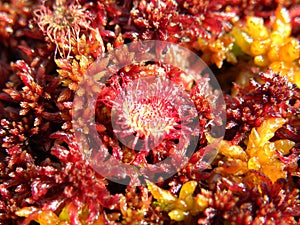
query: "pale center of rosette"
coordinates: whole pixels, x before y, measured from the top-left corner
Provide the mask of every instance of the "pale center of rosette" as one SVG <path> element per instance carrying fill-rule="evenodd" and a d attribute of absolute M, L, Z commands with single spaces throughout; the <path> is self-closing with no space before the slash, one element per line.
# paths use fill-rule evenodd
<path fill-rule="evenodd" d="M 144 78 L 140 78 L 126 85 L 126 88 L 123 89 L 116 98 L 112 110 L 112 122 L 115 133 L 123 144 L 135 150 L 148 150 L 158 145 L 162 139 L 180 126 L 179 122 L 180 118 L 178 107 L 175 105 L 180 94 L 180 87 L 172 84 L 167 79 L 159 77 L 148 77 Z"/>

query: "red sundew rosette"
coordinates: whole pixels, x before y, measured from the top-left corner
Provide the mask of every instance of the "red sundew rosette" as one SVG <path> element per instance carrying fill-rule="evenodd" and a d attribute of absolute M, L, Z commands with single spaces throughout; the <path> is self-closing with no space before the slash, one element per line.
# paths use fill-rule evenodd
<path fill-rule="evenodd" d="M 155 182 L 167 179 L 172 176 L 185 166 L 197 148 L 203 150 L 202 159 L 209 164 L 216 156 L 218 144 L 225 134 L 225 106 L 219 85 L 212 73 L 198 56 L 187 49 L 167 42 L 157 41 L 144 41 L 124 45 L 111 51 L 92 65 L 82 82 L 80 83 L 73 102 L 73 122 L 75 134 L 80 148 L 93 168 L 102 176 L 112 181 L 127 185 L 145 185 L 145 179 Z M 141 71 L 137 74 L 133 74 L 129 80 L 127 76 L 118 74 L 119 70 L 128 71 L 131 65 L 139 65 L 143 67 L 150 64 L 162 68 L 170 69 L 169 65 L 182 71 L 174 76 L 159 72 L 149 73 Z M 165 140 L 172 143 L 172 148 L 162 160 L 153 164 L 147 162 L 147 158 L 152 150 Z M 122 156 L 124 149 L 129 149 L 134 156 L 130 161 L 122 162 Z M 210 112 L 205 115 L 199 115 L 205 97 Z M 209 143 L 199 143 L 199 138 L 209 135 L 209 140 L 216 140 Z M 99 112 L 99 102 L 103 102 L 106 106 Z M 95 114 L 99 114 L 104 123 L 99 125 L 99 116 L 96 120 Z M 210 123 L 203 122 L 204 117 L 209 117 Z M 196 99 L 191 94 L 204 97 Z M 107 136 L 104 132 L 114 132 Z M 117 146 L 116 142 L 122 143 Z M 114 145 L 109 143 L 114 141 Z"/>

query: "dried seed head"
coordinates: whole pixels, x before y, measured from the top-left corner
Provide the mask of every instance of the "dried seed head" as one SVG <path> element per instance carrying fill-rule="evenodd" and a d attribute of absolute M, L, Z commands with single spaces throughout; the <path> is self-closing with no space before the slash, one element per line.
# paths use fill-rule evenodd
<path fill-rule="evenodd" d="M 81 5 L 76 1 L 69 4 L 66 3 L 66 0 L 56 0 L 54 4 L 52 9 L 44 5 L 39 6 L 39 8 L 34 11 L 35 19 L 36 22 L 44 34 L 46 34 L 50 41 L 55 44 L 57 49 L 62 57 L 69 56 L 72 49 L 72 40 L 75 40 L 75 43 L 79 43 L 79 35 L 82 30 L 87 30 L 91 29 L 90 24 L 92 18 L 90 14 L 85 7 Z"/>

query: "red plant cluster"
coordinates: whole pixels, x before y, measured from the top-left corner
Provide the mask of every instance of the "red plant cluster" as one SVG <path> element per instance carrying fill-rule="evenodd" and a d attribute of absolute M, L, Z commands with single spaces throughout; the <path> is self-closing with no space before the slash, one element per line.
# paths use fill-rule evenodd
<path fill-rule="evenodd" d="M 240 88 L 237 84 L 235 87 L 237 94 L 233 97 L 227 94 L 225 98 L 228 106 L 227 111 L 227 138 L 236 144 L 243 140 L 247 134 L 253 127 L 257 127 L 267 118 L 273 117 L 282 118 L 288 118 L 290 122 L 296 119 L 298 114 L 300 113 L 299 108 L 300 90 L 287 80 L 287 78 L 274 74 L 270 71 L 269 73 L 263 73 L 258 75 L 257 79 L 251 79 L 249 86 L 245 88 Z M 264 82 L 259 82 L 258 79 L 260 79 Z M 291 140 L 291 137 L 287 138 Z"/>
<path fill-rule="evenodd" d="M 197 85 L 188 75 L 177 68 L 159 63 L 134 64 L 120 70 L 107 81 L 99 94 L 96 117 L 98 135 L 111 155 L 124 163 L 140 166 L 157 163 L 179 150 L 177 146 L 180 139 L 179 128 L 200 134 L 195 144 L 196 149 L 185 166 L 166 181 L 157 178 L 158 184 L 137 187 L 117 184 L 99 175 L 86 160 L 76 141 L 72 125 L 73 99 L 79 84 L 89 67 L 100 56 L 127 42 L 143 40 L 161 40 L 183 45 L 206 59 L 211 52 L 199 48 L 199 40 L 206 40 L 214 51 L 221 49 L 220 38 L 230 34 L 232 27 L 239 23 L 243 24 L 248 16 L 259 16 L 265 18 L 267 27 L 277 7 L 286 7 L 291 17 L 292 35 L 299 38 L 299 1 L 192 0 L 130 1 L 102 0 L 98 1 L 80 0 L 33 1 L 9 0 L 0 2 L 0 204 L 0 224 L 123 224 L 298 224 L 300 215 L 299 190 L 300 186 L 298 165 L 300 150 L 300 89 L 283 75 L 258 67 L 248 72 L 253 77 L 246 86 L 233 85 L 232 93 L 224 93 L 227 117 L 225 139 L 221 144 L 225 146 L 214 160 L 215 146 L 208 145 L 215 138 L 208 135 L 211 126 L 224 126 L 222 116 L 215 113 L 220 108 L 212 109 L 213 105 L 218 105 L 217 98 L 220 94 L 212 91 L 205 77 Z M 181 118 L 171 101 L 164 101 L 167 96 L 153 96 L 147 99 L 137 99 L 135 107 L 124 108 L 118 96 L 137 78 L 148 78 L 158 74 L 168 79 L 189 93 L 199 116 L 199 128 L 187 130 L 196 121 Z M 221 87 L 225 89 L 235 80 L 245 64 L 250 68 L 255 67 L 230 36 L 231 54 L 236 56 L 239 64 L 220 63 L 223 69 L 213 68 L 221 82 Z M 271 159 L 281 165 L 284 176 L 273 183 L 261 170 L 252 170 L 251 163 L 261 157 L 266 162 L 265 153 L 274 151 L 275 156 Z M 164 117 L 167 113 L 163 141 L 156 137 L 148 120 L 155 115 Z M 261 138 L 258 130 L 264 122 L 275 118 L 284 118 L 283 125 L 278 130 L 262 131 L 271 137 Z M 123 128 L 130 129 L 130 135 L 135 135 L 137 142 L 126 145 L 119 140 L 117 132 L 126 140 L 127 134 Z M 116 101 L 118 106 L 115 112 L 120 125 L 119 129 L 114 128 L 110 122 Z M 262 152 L 255 152 L 246 146 L 250 142 L 259 142 Z M 160 142 L 153 149 L 146 145 L 142 145 L 138 140 Z M 251 140 L 250 133 L 257 134 L 258 140 Z M 186 118 L 195 118 L 192 109 Z M 135 151 L 135 146 L 142 146 L 143 151 Z M 124 55 L 119 60 L 131 60 Z M 164 89 L 163 83 L 155 89 Z M 299 62 L 294 62 L 293 66 L 299 66 Z M 178 60 L 185 61 L 184 55 Z M 141 116 L 137 110 L 145 112 Z M 221 53 L 226 55 L 227 48 Z M 234 155 L 236 150 L 240 155 Z"/>
<path fill-rule="evenodd" d="M 296 224 L 295 216 L 299 217 L 300 213 L 300 209 L 297 197 L 298 199 L 299 190 L 294 188 L 284 179 L 278 179 L 274 184 L 265 176 L 255 171 L 251 171 L 246 180 L 254 176 L 258 177 L 258 185 L 254 187 L 253 183 L 233 183 L 225 178 L 217 179 L 213 191 L 201 190 L 201 194 L 213 200 L 209 202 L 209 207 L 203 211 L 203 215 L 198 220 L 198 224 L 220 224 L 223 220 L 228 218 L 228 221 L 238 224 L 255 224 L 255 225 L 268 223 L 275 224 Z"/>
<path fill-rule="evenodd" d="M 175 42 L 192 42 L 196 40 L 196 38 L 201 37 L 207 39 L 218 36 L 223 32 L 230 27 L 230 20 L 234 18 L 235 12 L 225 11 L 224 6 L 226 3 L 223 1 L 197 1 L 196 3 L 193 1 L 153 1 L 149 4 L 145 1 L 134 1 L 134 6 L 131 12 L 131 19 L 134 25 L 139 27 L 142 31 L 140 34 L 140 38 L 145 39 L 157 39 Z"/>
<path fill-rule="evenodd" d="M 165 65 L 134 65 L 121 70 L 119 74 L 113 76 L 108 80 L 106 85 L 99 94 L 96 114 L 99 134 L 103 143 L 107 143 L 112 149 L 112 154 L 124 162 L 129 162 L 134 165 L 149 164 L 154 164 L 162 161 L 175 152 L 180 150 L 180 146 L 173 141 L 180 141 L 182 132 L 186 133 L 183 135 L 186 139 L 191 138 L 190 133 L 200 133 L 199 144 L 203 145 L 207 144 L 205 133 L 210 131 L 210 123 L 219 126 L 223 125 L 221 115 L 215 115 L 213 113 L 221 109 L 215 109 L 218 98 L 218 94 L 211 91 L 208 79 L 204 78 L 190 90 L 185 90 L 190 92 L 191 99 L 197 107 L 193 109 L 186 103 L 182 91 L 177 88 L 183 89 L 184 85 L 189 86 L 193 80 L 188 82 L 180 78 L 184 76 L 182 71 Z M 122 145 L 118 146 L 118 143 L 106 140 L 110 137 L 114 136 L 114 131 L 118 137 L 120 141 L 124 140 Z M 175 81 L 178 85 L 172 85 L 162 77 L 167 77 Z M 179 113 L 178 106 L 182 106 L 184 113 L 184 118 Z M 148 83 L 153 83 L 153 78 L 158 86 L 153 89 Z M 108 118 L 103 112 L 107 112 L 113 116 Z M 133 81 L 138 78 L 144 80 L 134 83 Z M 199 120 L 200 126 L 195 125 L 195 120 Z M 156 77 L 152 75 L 159 72 L 160 76 Z M 134 142 L 126 141 L 127 137 Z M 169 90 L 162 94 L 161 90 Z M 144 94 L 139 95 L 142 89 Z M 161 117 L 164 121 L 158 121 Z M 198 114 L 201 115 L 198 119 Z"/>

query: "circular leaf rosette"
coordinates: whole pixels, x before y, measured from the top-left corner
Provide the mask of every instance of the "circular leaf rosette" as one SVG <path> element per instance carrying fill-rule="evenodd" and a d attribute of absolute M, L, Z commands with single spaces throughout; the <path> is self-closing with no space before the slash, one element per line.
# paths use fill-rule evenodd
<path fill-rule="evenodd" d="M 110 51 L 98 60 L 90 67 L 75 94 L 73 105 L 73 116 L 72 120 L 76 139 L 81 150 L 90 164 L 101 176 L 114 182 L 126 185 L 144 185 L 146 180 L 157 182 L 167 179 L 186 167 L 190 160 L 197 160 L 197 165 L 209 165 L 216 156 L 219 142 L 224 136 L 226 119 L 225 106 L 221 89 L 214 75 L 204 62 L 194 53 L 184 47 L 166 42 L 158 41 L 140 41 L 121 46 Z"/>

